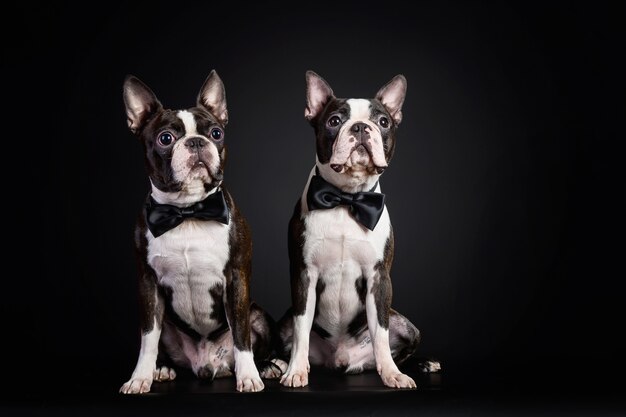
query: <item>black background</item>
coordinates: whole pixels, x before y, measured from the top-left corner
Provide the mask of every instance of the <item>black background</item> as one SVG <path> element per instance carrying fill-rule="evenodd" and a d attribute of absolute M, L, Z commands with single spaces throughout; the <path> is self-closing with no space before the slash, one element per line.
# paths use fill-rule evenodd
<path fill-rule="evenodd" d="M 20 25 L 20 31 L 3 30 L 7 53 L 5 87 L 10 115 L 5 117 L 5 160 L 21 168 L 6 170 L 4 191 L 12 212 L 18 208 L 20 223 L 8 240 L 12 263 L 21 255 L 18 271 L 4 274 L 3 304 L 7 372 L 37 388 L 36 379 L 45 375 L 56 382 L 41 389 L 97 385 L 102 378 L 120 385 L 130 376 L 138 354 L 138 319 L 132 237 L 135 217 L 149 188 L 140 145 L 127 129 L 120 87 L 126 74 L 134 74 L 149 85 L 167 108 L 191 107 L 209 70 L 216 69 L 225 83 L 231 120 L 225 133 L 229 154 L 225 181 L 252 227 L 254 247 L 252 297 L 278 320 L 290 303 L 285 229 L 295 201 L 300 195 L 315 156 L 313 133 L 304 119 L 304 72 L 312 68 L 328 81 L 338 97 L 370 97 L 395 74 L 404 73 L 409 85 L 394 159 L 381 181 L 396 234 L 393 306 L 422 329 L 421 355 L 437 357 L 463 387 L 485 380 L 538 383 L 559 387 L 610 390 L 624 365 L 624 208 L 624 69 L 620 61 L 624 52 L 623 7 L 599 3 L 416 3 L 411 10 L 392 3 L 309 2 L 298 11 L 274 3 L 252 6 L 211 3 L 153 2 L 148 5 L 85 4 L 71 7 L 32 5 L 6 13 Z"/>

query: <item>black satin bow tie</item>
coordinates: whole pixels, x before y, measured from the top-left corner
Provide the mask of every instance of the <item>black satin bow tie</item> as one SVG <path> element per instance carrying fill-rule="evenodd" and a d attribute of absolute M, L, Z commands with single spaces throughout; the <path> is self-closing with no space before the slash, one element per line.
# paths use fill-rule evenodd
<path fill-rule="evenodd" d="M 228 224 L 228 216 L 229 212 L 224 197 L 222 190 L 215 192 L 207 197 L 206 199 L 188 207 L 182 208 L 166 204 L 158 204 L 151 196 L 146 206 L 146 214 L 147 224 L 149 229 L 155 237 L 159 236 L 181 224 L 185 219 L 192 218 L 203 220 L 214 220 L 224 224 Z"/>
<path fill-rule="evenodd" d="M 341 205 L 349 206 L 351 214 L 357 221 L 370 230 L 374 229 L 380 218 L 384 209 L 384 205 L 385 195 L 381 193 L 371 192 L 346 193 L 328 182 L 318 175 L 314 175 L 311 179 L 307 193 L 307 202 L 309 210 L 324 209 L 329 209 Z"/>

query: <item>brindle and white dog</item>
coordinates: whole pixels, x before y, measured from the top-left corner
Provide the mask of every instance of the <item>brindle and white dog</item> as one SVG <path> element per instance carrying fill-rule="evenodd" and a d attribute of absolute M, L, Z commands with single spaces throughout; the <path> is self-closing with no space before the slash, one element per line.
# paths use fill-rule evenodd
<path fill-rule="evenodd" d="M 129 128 L 143 144 L 145 163 L 151 186 L 144 209 L 140 213 L 135 231 L 135 241 L 139 267 L 141 346 L 137 363 L 131 377 L 120 389 L 121 393 L 131 394 L 149 392 L 153 381 L 169 381 L 177 376 L 172 364 L 191 369 L 200 379 L 235 375 L 237 391 L 260 391 L 265 387 L 254 361 L 268 359 L 272 348 L 271 318 L 249 298 L 252 244 L 248 225 L 223 183 L 226 153 L 225 130 L 228 118 L 224 85 L 216 72 L 212 71 L 201 89 L 195 106 L 181 110 L 165 109 L 151 90 L 137 78 L 130 76 L 125 81 L 123 91 Z M 275 361 L 261 376 L 278 377 L 286 364 Z"/>
<path fill-rule="evenodd" d="M 289 224 L 289 248 L 292 306 L 279 323 L 285 356 L 290 358 L 289 366 L 281 381 L 284 386 L 300 387 L 308 385 L 309 364 L 338 368 L 353 373 L 376 368 L 386 386 L 397 388 L 416 388 L 415 380 L 400 371 L 397 365 L 414 353 L 420 340 L 420 332 L 409 320 L 391 308 L 392 290 L 390 274 L 394 245 L 393 233 L 388 212 L 384 204 L 379 178 L 390 162 L 394 152 L 396 130 L 402 119 L 402 111 L 407 85 L 405 77 L 400 74 L 380 89 L 373 99 L 344 99 L 335 97 L 331 88 L 320 76 L 310 71 L 306 73 L 307 101 L 305 116 L 315 130 L 317 159 Z M 426 364 L 426 370 L 438 371 L 440 365 L 434 361 Z"/>

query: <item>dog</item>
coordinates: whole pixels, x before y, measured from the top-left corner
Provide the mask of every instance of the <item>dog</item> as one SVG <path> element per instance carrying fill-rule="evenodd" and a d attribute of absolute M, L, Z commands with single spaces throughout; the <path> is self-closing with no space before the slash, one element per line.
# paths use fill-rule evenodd
<path fill-rule="evenodd" d="M 316 163 L 311 171 L 302 196 L 297 201 L 289 226 L 288 242 L 292 304 L 278 324 L 285 358 L 290 358 L 288 367 L 280 381 L 287 387 L 303 387 L 307 385 L 310 363 L 354 373 L 376 368 L 385 386 L 396 388 L 416 388 L 415 380 L 400 371 L 398 365 L 414 353 L 420 341 L 420 331 L 405 317 L 391 308 L 392 288 L 390 273 L 394 249 L 393 232 L 379 181 L 380 176 L 390 163 L 395 149 L 396 130 L 402 119 L 402 106 L 406 95 L 407 83 L 404 76 L 398 75 L 381 88 L 373 99 L 336 98 L 329 84 L 313 71 L 306 72 L 306 100 L 305 117 L 314 129 L 316 141 Z M 437 371 L 440 365 L 434 361 L 427 364 L 428 370 Z"/>
<path fill-rule="evenodd" d="M 121 387 L 120 392 L 130 394 L 149 392 L 153 381 L 169 381 L 177 377 L 173 365 L 191 369 L 199 378 L 214 378 L 235 375 L 237 391 L 263 391 L 264 385 L 254 360 L 267 360 L 272 350 L 272 318 L 249 298 L 252 246 L 249 227 L 223 183 L 226 154 L 225 133 L 228 117 L 224 84 L 214 69 L 204 82 L 194 107 L 184 110 L 165 109 L 150 88 L 134 76 L 128 76 L 124 81 L 123 94 L 129 129 L 139 138 L 145 153 L 145 164 L 152 188 L 135 227 L 135 246 L 139 270 L 141 344 L 138 361 L 130 379 Z M 269 370 L 262 377 L 277 377 L 281 372 Z"/>

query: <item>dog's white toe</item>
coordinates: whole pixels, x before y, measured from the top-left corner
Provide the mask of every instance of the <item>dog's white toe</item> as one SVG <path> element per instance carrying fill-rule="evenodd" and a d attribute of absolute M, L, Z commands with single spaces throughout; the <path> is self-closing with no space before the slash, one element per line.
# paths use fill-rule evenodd
<path fill-rule="evenodd" d="M 176 372 L 171 368 L 165 366 L 161 366 L 163 367 L 157 368 L 154 372 L 154 380 L 157 381 L 162 382 L 171 381 L 175 379 L 176 377 Z"/>
<path fill-rule="evenodd" d="M 281 379 L 281 384 L 287 387 L 292 387 L 296 388 L 300 387 L 304 387 L 308 385 L 308 371 L 305 369 L 293 368 L 295 369 L 290 369 L 285 373 Z"/>
<path fill-rule="evenodd" d="M 120 393 L 125 394 L 139 394 L 148 393 L 150 390 L 152 382 L 152 379 L 146 378 L 134 378 L 125 383 L 120 389 Z"/>
<path fill-rule="evenodd" d="M 261 377 L 245 377 L 237 380 L 237 391 L 242 392 L 256 392 L 264 390 L 264 384 L 260 378 Z"/>
<path fill-rule="evenodd" d="M 381 377 L 385 385 L 392 388 L 412 389 L 416 388 L 416 384 L 412 378 L 405 374 L 399 372 L 381 373 Z"/>

